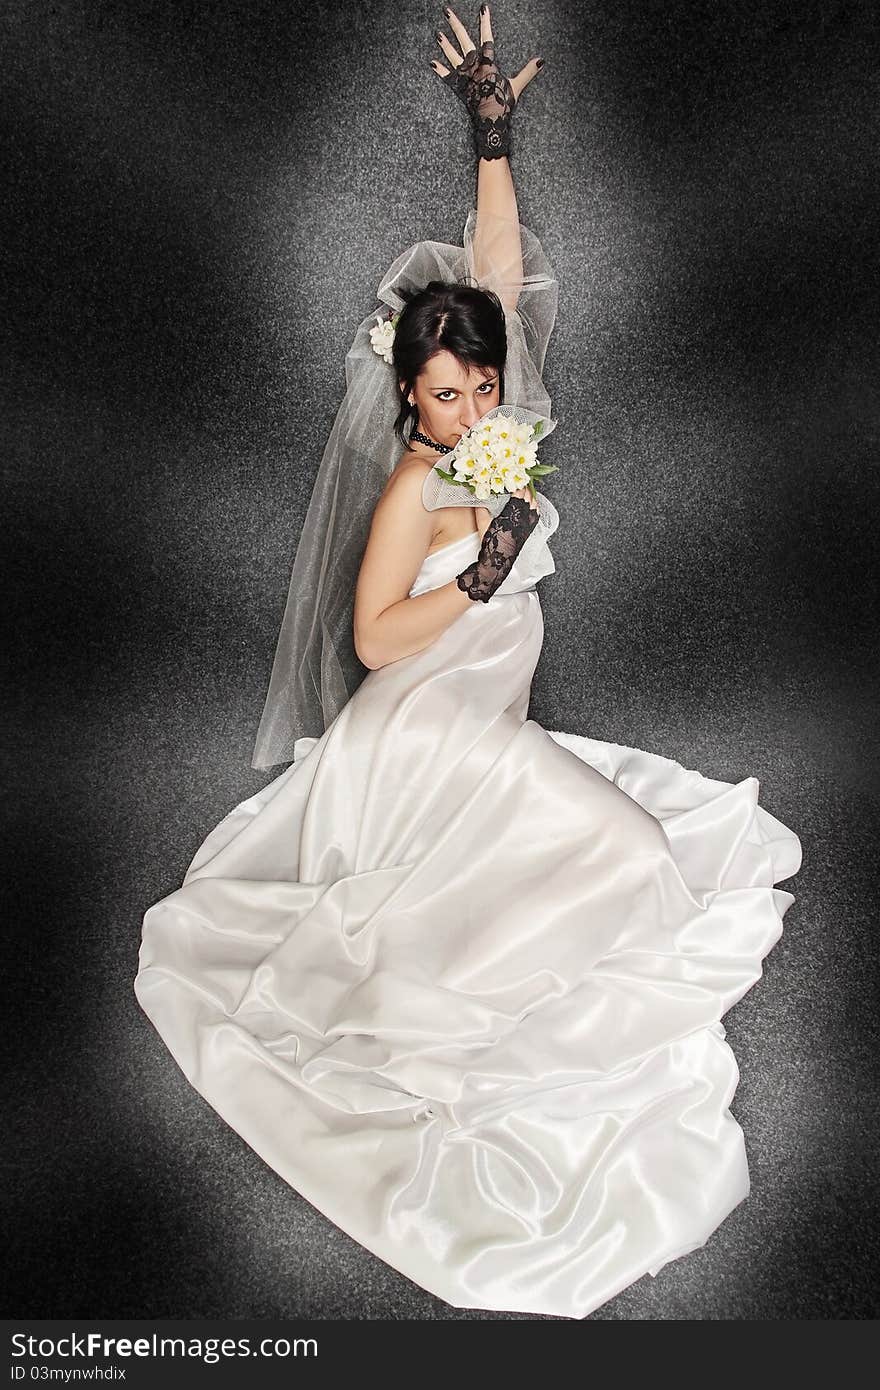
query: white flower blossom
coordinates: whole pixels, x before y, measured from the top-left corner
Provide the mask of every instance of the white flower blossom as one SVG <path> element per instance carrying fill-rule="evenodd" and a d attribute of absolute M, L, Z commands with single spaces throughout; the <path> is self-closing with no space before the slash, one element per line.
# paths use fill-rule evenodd
<path fill-rule="evenodd" d="M 389 364 L 393 363 L 393 356 L 392 351 L 395 335 L 395 326 L 391 318 L 384 318 L 377 314 L 377 325 L 369 330 L 370 341 L 374 351 L 384 359 Z"/>
<path fill-rule="evenodd" d="M 513 416 L 501 414 L 479 420 L 460 438 L 448 456 L 448 471 L 455 483 L 466 485 L 480 502 L 504 492 L 513 493 L 534 484 L 530 471 L 536 466 L 539 441 L 532 424 L 518 422 Z"/>
<path fill-rule="evenodd" d="M 537 446 L 531 425 L 518 423 L 509 416 L 497 416 L 478 422 L 461 438 L 451 452 L 452 473 L 456 483 L 466 483 L 481 501 L 494 494 L 517 491 L 529 483 L 528 469 L 536 462 Z"/>

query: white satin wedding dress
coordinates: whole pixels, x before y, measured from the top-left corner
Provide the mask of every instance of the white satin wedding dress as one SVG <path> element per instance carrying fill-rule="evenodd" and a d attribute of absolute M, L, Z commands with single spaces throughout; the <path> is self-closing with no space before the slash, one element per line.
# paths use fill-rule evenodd
<path fill-rule="evenodd" d="M 192 1084 L 278 1174 L 361 1245 L 454 1307 L 583 1317 L 643 1275 L 702 1245 L 750 1189 L 743 1133 L 728 1109 L 739 1073 L 720 1018 L 756 981 L 794 895 L 773 885 L 798 872 L 802 850 L 797 836 L 758 804 L 759 781 L 719 782 L 650 752 L 546 729 L 527 717 L 531 683 L 544 638 L 538 579 L 554 567 L 546 541 L 527 549 L 489 604 L 474 603 L 426 650 L 371 672 L 322 737 L 299 739 L 293 764 L 214 827 L 191 862 L 182 886 L 146 911 L 135 989 L 138 1000 Z M 411 594 L 446 583 L 477 555 L 476 533 L 426 556 Z"/>

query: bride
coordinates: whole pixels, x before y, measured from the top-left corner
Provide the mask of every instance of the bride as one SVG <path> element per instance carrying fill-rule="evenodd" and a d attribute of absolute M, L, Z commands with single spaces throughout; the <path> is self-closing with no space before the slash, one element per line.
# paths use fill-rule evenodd
<path fill-rule="evenodd" d="M 794 895 L 775 886 L 800 868 L 799 837 L 758 804 L 759 781 L 719 782 L 655 753 L 545 729 L 527 715 L 544 633 L 538 582 L 555 567 L 548 543 L 560 522 L 552 501 L 529 486 L 478 500 L 467 486 L 441 478 L 456 442 L 485 417 L 554 426 L 541 374 L 559 288 L 536 235 L 520 224 L 510 168 L 512 111 L 540 61 L 509 79 L 497 64 L 488 7 L 483 8 L 478 48 L 453 11 L 435 72 L 462 100 L 477 148 L 477 206 L 468 213 L 461 246 L 421 241 L 394 260 L 346 358 L 347 389 L 321 462 L 297 552 L 252 766 L 287 768 L 225 816 L 195 853 L 180 888 L 146 910 L 135 987 L 137 999 L 192 1085 L 281 1177 L 366 1249 L 454 1307 L 582 1318 L 638 1279 L 702 1245 L 750 1190 L 744 1136 L 729 1109 L 739 1074 L 720 1019 L 759 978 Z"/>

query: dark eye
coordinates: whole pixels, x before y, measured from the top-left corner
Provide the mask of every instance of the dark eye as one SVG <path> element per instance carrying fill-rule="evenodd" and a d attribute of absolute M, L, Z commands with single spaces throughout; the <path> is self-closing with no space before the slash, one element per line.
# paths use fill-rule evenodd
<path fill-rule="evenodd" d="M 478 390 L 481 394 L 489 394 L 494 389 L 496 382 L 494 381 L 482 383 Z M 447 404 L 447 397 L 455 392 L 446 391 L 437 395 L 436 399 Z"/>

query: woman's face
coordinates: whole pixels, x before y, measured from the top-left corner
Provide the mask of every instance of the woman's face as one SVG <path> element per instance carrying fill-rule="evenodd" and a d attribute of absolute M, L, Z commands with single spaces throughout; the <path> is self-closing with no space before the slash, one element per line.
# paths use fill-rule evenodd
<path fill-rule="evenodd" d="M 437 442 L 453 448 L 465 432 L 491 409 L 501 404 L 499 371 L 488 367 L 465 367 L 448 351 L 440 350 L 428 360 L 408 396 L 419 409 L 419 429 Z"/>

